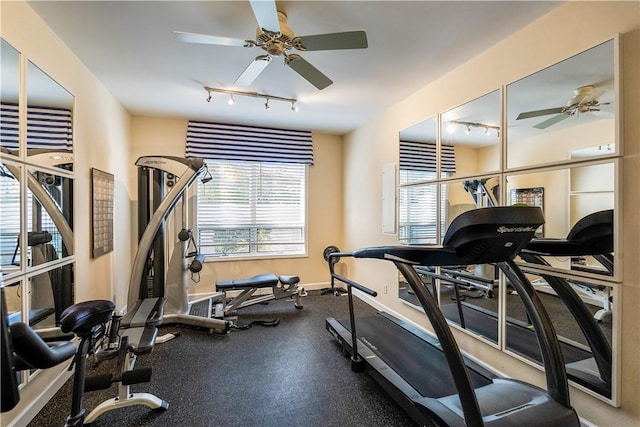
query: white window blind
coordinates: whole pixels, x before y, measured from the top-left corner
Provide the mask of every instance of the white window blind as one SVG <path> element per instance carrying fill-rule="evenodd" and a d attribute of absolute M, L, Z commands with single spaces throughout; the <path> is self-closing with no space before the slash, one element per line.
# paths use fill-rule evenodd
<path fill-rule="evenodd" d="M 201 253 L 211 257 L 228 257 L 294 255 L 305 253 L 306 185 L 306 164 L 242 161 L 216 160 L 207 160 L 207 165 L 213 179 L 207 184 L 197 183 L 197 218 L 198 242 Z"/>
<path fill-rule="evenodd" d="M 420 185 L 400 187 L 399 192 L 399 242 L 407 244 L 433 244 L 437 243 L 437 225 L 439 221 L 443 227 L 446 209 L 441 209 L 442 215 L 438 217 L 437 201 L 438 197 L 436 184 L 424 184 Z M 441 202 L 441 206 L 446 206 L 447 194 L 446 196 L 445 186 L 442 186 L 440 196 Z"/>

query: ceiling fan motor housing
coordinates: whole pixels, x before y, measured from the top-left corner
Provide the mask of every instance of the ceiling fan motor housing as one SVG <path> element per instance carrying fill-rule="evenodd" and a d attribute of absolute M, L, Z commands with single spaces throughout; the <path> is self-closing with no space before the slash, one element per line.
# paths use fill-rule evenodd
<path fill-rule="evenodd" d="M 259 46 L 266 50 L 271 55 L 278 56 L 283 55 L 284 51 L 293 47 L 293 40 L 295 36 L 293 31 L 287 24 L 287 15 L 279 10 L 278 13 L 278 17 L 280 25 L 280 33 L 273 33 L 267 32 L 260 28 L 256 29 L 256 40 Z"/>

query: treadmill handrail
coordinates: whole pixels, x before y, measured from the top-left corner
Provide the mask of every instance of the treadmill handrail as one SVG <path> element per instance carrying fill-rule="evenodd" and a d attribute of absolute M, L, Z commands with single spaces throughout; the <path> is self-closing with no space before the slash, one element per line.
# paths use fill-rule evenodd
<path fill-rule="evenodd" d="M 376 297 L 378 293 L 364 286 L 335 273 L 334 267 L 337 262 L 337 259 L 343 257 L 349 257 L 353 256 L 353 253 L 348 252 L 333 252 L 328 257 L 328 261 L 330 268 L 330 272 L 332 277 L 344 283 L 350 287 L 354 287 L 359 290 L 371 296 Z"/>

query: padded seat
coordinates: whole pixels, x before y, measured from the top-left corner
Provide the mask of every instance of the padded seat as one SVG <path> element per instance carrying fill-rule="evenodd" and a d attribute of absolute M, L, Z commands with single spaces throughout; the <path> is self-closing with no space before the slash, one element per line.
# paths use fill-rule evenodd
<path fill-rule="evenodd" d="M 300 282 L 299 276 L 291 275 L 282 275 L 280 276 L 279 277 L 279 281 L 284 285 L 294 285 Z"/>
<path fill-rule="evenodd" d="M 221 281 L 216 281 L 216 291 L 225 290 L 232 290 L 252 288 L 264 288 L 276 286 L 278 283 L 278 277 L 273 274 L 263 274 L 244 279 Z"/>
<path fill-rule="evenodd" d="M 106 323 L 111 319 L 115 306 L 112 301 L 104 300 L 92 300 L 74 304 L 63 311 L 60 320 L 60 327 L 63 333 L 72 332 L 79 336 L 83 336 L 91 331 L 94 326 Z"/>

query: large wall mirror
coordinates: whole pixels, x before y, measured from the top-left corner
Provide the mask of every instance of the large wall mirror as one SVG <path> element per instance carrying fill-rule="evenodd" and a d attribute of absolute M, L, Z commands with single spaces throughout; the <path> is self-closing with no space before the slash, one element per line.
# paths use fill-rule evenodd
<path fill-rule="evenodd" d="M 569 379 L 579 388 L 613 405 L 618 405 L 617 384 L 620 375 L 615 362 L 619 345 L 616 302 L 621 260 L 616 259 L 618 206 L 620 202 L 620 159 L 622 148 L 618 140 L 619 118 L 616 114 L 620 97 L 617 40 L 610 40 L 536 73 L 505 86 L 504 104 L 499 90 L 439 114 L 436 127 L 433 118 L 400 133 L 400 141 L 417 140 L 414 131 L 427 124 L 436 139 L 424 140 L 437 148 L 421 152 L 422 164 L 432 164 L 429 174 L 412 179 L 408 172 L 402 175 L 403 147 L 406 143 L 400 142 L 399 241 L 405 244 L 440 244 L 452 219 L 474 208 L 520 204 L 540 206 L 546 221 L 516 260 L 532 283 L 553 322 L 559 337 Z M 531 364 L 542 366 L 539 347 L 521 301 L 506 278 L 490 265 L 469 265 L 434 268 L 425 266 L 417 268 L 427 289 L 437 297 L 443 313 L 452 326 Z M 399 298 L 419 309 L 419 302 L 399 278 Z"/>
<path fill-rule="evenodd" d="M 19 137 L 18 114 L 20 79 L 20 53 L 3 39 L 0 39 L 0 136 L 0 148 L 4 154 L 19 155 Z"/>
<path fill-rule="evenodd" d="M 541 256 L 546 265 L 554 268 L 597 277 L 605 275 L 610 278 L 615 275 L 614 262 L 614 224 L 616 161 L 578 165 L 567 168 L 507 175 L 507 192 L 510 204 L 523 203 L 541 206 L 545 216 L 545 224 L 538 235 L 538 239 L 554 239 L 568 242 L 591 238 L 602 246 L 601 254 L 579 254 L 555 253 L 552 247 L 541 247 Z"/>
<path fill-rule="evenodd" d="M 25 61 L 10 44 L 2 39 L 1 100 L 2 159 L 0 165 L 0 253 L 3 281 L 8 301 L 10 322 L 26 322 L 40 333 L 53 338 L 61 333 L 56 326 L 64 309 L 74 303 L 73 164 L 73 112 L 74 98 L 71 94 L 31 61 Z M 19 93 L 22 80 L 27 84 L 25 94 Z M 26 109 L 18 108 L 18 103 L 26 101 Z M 25 132 L 18 131 L 21 124 L 25 125 Z"/>
<path fill-rule="evenodd" d="M 32 162 L 36 162 L 45 166 L 53 166 L 71 170 L 73 165 L 73 133 L 72 120 L 74 96 L 33 63 L 28 60 L 27 67 L 27 154 Z"/>
<path fill-rule="evenodd" d="M 509 169 L 567 161 L 572 154 L 594 157 L 616 154 L 619 150 L 615 143 L 616 133 L 615 113 L 617 109 L 615 69 L 615 40 L 610 40 L 511 84 L 507 85 L 507 165 Z"/>
<path fill-rule="evenodd" d="M 501 168 L 500 162 L 501 156 L 501 100 L 500 91 L 497 90 L 441 114 L 441 174 L 443 178 L 450 177 L 458 177 L 499 172 Z"/>

